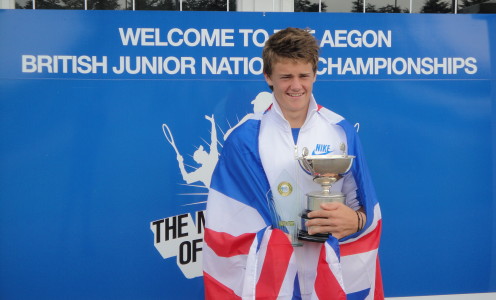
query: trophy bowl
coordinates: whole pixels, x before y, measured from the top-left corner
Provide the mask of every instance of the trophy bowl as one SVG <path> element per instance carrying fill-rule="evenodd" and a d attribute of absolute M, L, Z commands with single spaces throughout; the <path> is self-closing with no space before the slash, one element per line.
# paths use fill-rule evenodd
<path fill-rule="evenodd" d="M 298 158 L 303 168 L 314 177 L 326 177 L 334 175 L 334 176 L 342 174 L 348 172 L 352 165 L 353 160 L 356 156 L 344 155 L 309 155 Z"/>

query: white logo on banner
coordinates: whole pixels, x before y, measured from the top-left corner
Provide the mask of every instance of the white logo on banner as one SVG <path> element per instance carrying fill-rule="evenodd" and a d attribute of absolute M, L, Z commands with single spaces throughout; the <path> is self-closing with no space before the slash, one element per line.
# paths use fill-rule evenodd
<path fill-rule="evenodd" d="M 166 138 L 176 152 L 176 157 L 180 171 L 184 181 L 189 185 L 196 182 L 203 183 L 200 186 L 196 185 L 198 187 L 203 187 L 208 189 L 210 186 L 210 182 L 212 174 L 218 160 L 219 152 L 218 153 L 217 142 L 218 144 L 214 115 L 210 116 L 205 116 L 205 118 L 211 122 L 211 140 L 210 144 L 207 143 L 209 151 L 205 151 L 204 147 L 200 145 L 193 155 L 193 159 L 201 166 L 197 168 L 189 166 L 195 170 L 188 172 L 186 171 L 183 157 L 178 150 L 175 144 L 173 136 L 168 126 L 165 124 L 161 125 Z"/>
<path fill-rule="evenodd" d="M 202 276 L 202 256 L 203 230 L 205 221 L 203 211 L 196 211 L 194 220 L 190 213 L 186 213 L 161 219 L 151 222 L 150 227 L 154 234 L 154 245 L 164 259 L 175 257 L 178 266 L 186 278 L 193 278 Z M 218 145 L 222 146 L 218 139 L 214 115 L 206 115 L 205 119 L 209 121 L 211 126 L 209 143 L 202 139 L 206 146 L 200 145 L 193 154 L 193 160 L 200 165 L 198 168 L 185 164 L 183 156 L 177 147 L 173 134 L 168 125 L 164 123 L 162 129 L 166 139 L 175 151 L 179 169 L 186 186 L 194 188 L 194 192 L 182 194 L 180 195 L 201 195 L 205 197 L 205 201 L 190 203 L 185 205 L 205 203 L 213 172 L 219 158 Z M 222 133 L 222 139 L 225 141 L 234 129 L 238 127 L 249 119 L 256 113 L 265 111 L 272 102 L 272 95 L 267 92 L 261 92 L 251 103 L 253 107 L 253 112 L 246 115 L 233 126 L 228 129 L 225 133 L 219 128 Z M 197 192 L 197 188 L 202 188 L 201 192 Z M 187 166 L 192 171 L 186 171 Z"/>

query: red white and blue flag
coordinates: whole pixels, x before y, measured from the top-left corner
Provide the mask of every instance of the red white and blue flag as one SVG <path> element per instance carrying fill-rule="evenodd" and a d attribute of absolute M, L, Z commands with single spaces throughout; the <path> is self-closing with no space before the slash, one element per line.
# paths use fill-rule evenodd
<path fill-rule="evenodd" d="M 261 120 L 252 119 L 246 122 L 234 131 L 226 142 L 213 176 L 207 206 L 203 253 L 205 293 L 207 299 L 384 299 L 378 256 L 378 249 L 381 231 L 381 213 L 362 153 L 361 146 L 353 126 L 343 119 L 337 123 L 346 133 L 349 154 L 357 156 L 351 170 L 357 185 L 357 197 L 367 216 L 367 221 L 363 230 L 338 241 L 332 236 L 324 243 L 304 242 L 303 247 L 293 247 L 284 232 L 276 228 L 270 207 L 271 189 L 260 158 L 259 137 Z"/>

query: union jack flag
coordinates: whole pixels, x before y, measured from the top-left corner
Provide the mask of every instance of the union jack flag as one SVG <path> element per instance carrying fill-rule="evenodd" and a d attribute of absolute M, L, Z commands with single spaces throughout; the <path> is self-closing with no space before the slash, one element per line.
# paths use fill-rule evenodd
<path fill-rule="evenodd" d="M 357 195 L 367 215 L 367 221 L 363 230 L 338 241 L 332 236 L 324 243 L 304 242 L 304 247 L 293 247 L 284 232 L 273 225 L 269 206 L 271 195 L 270 186 L 266 177 L 260 160 L 258 140 L 260 120 L 250 120 L 238 128 L 226 142 L 213 176 L 207 204 L 206 221 L 203 250 L 204 278 L 206 299 L 384 299 L 378 256 L 378 249 L 381 231 L 381 213 L 361 151 L 361 146 L 353 126 L 344 120 L 340 124 L 347 134 L 349 154 L 357 156 L 351 170 L 357 184 Z"/>

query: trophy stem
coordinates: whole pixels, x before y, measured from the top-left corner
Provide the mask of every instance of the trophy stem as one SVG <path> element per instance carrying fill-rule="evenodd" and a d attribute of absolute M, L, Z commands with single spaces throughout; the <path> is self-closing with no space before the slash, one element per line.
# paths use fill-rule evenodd
<path fill-rule="evenodd" d="M 332 175 L 334 176 L 317 176 L 313 179 L 314 181 L 315 182 L 321 185 L 323 194 L 330 194 L 331 190 L 330 192 L 332 186 L 338 179 L 336 175 Z"/>
<path fill-rule="evenodd" d="M 325 185 L 327 186 L 322 186 L 322 194 L 329 195 L 331 193 L 331 189 L 332 185 Z"/>

